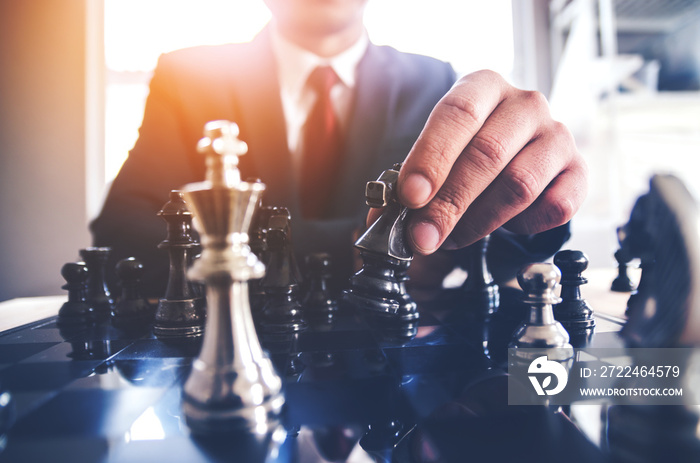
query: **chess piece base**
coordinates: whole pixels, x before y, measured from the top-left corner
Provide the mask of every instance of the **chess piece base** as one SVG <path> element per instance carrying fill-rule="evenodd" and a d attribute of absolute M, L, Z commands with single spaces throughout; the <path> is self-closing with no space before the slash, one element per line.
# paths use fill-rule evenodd
<path fill-rule="evenodd" d="M 204 300 L 200 298 L 180 300 L 170 300 L 160 299 L 155 318 L 155 323 L 153 329 L 155 335 L 159 338 L 199 337 L 203 334 L 205 317 Z"/>

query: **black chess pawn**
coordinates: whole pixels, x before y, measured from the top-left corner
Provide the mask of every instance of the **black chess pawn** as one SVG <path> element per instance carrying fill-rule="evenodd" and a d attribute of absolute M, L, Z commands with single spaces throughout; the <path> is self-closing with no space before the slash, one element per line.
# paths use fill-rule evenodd
<path fill-rule="evenodd" d="M 266 301 L 263 307 L 261 325 L 264 332 L 270 334 L 285 334 L 296 333 L 305 329 L 307 324 L 302 313 L 302 306 L 299 300 L 300 282 L 298 278 L 299 271 L 294 259 L 292 247 L 287 228 L 283 226 L 279 228 L 272 228 L 267 231 L 268 260 L 265 275 L 262 279 L 261 284 L 264 290 Z"/>
<path fill-rule="evenodd" d="M 555 318 L 563 325 L 570 337 L 571 344 L 575 347 L 582 347 L 588 344 L 593 335 L 595 327 L 595 321 L 591 307 L 581 295 L 580 286 L 589 282 L 582 274 L 588 266 L 589 260 L 583 252 L 572 250 L 564 250 L 558 252 L 553 258 L 554 264 L 561 270 L 561 302 L 554 307 Z"/>
<path fill-rule="evenodd" d="M 500 299 L 499 287 L 495 282 L 488 268 L 487 259 L 487 253 L 490 236 L 488 235 L 465 249 L 467 261 L 466 269 L 467 273 L 467 278 L 462 287 L 462 290 L 468 306 L 485 314 L 491 314 L 498 308 Z"/>
<path fill-rule="evenodd" d="M 115 353 L 112 347 L 112 337 L 114 334 L 110 325 L 103 323 L 99 323 L 87 327 L 79 331 L 74 330 L 69 327 L 59 326 L 59 333 L 63 339 L 71 344 L 71 351 L 66 356 L 74 360 L 104 360 L 109 358 Z M 98 373 L 104 373 L 110 368 L 111 362 L 105 362 L 98 367 L 95 371 Z"/>
<path fill-rule="evenodd" d="M 621 330 L 621 334 L 631 346 L 645 346 L 644 332 L 638 328 L 638 324 L 644 317 L 646 307 L 656 307 L 655 295 L 653 294 L 655 287 L 658 283 L 655 268 L 655 261 L 652 256 L 643 255 L 640 260 L 641 275 L 637 287 L 632 291 L 628 300 L 625 314 L 628 320 Z"/>
<path fill-rule="evenodd" d="M 318 328 L 329 327 L 332 323 L 338 308 L 337 302 L 329 287 L 328 281 L 331 277 L 331 259 L 329 254 L 325 253 L 315 253 L 308 256 L 306 260 L 306 268 L 308 275 L 308 288 L 303 304 L 305 315 L 311 325 Z"/>
<path fill-rule="evenodd" d="M 614 254 L 616 260 L 618 265 L 618 274 L 611 284 L 611 291 L 618 292 L 629 293 L 635 290 L 636 288 L 634 284 L 631 280 L 628 273 L 629 263 L 632 259 L 625 255 L 622 249 L 618 249 Z"/>
<path fill-rule="evenodd" d="M 96 320 L 108 320 L 114 305 L 114 301 L 107 286 L 105 272 L 105 268 L 111 249 L 107 247 L 90 247 L 80 250 L 80 257 L 85 263 L 88 269 L 87 290 L 87 302 L 94 307 Z"/>
<path fill-rule="evenodd" d="M 142 264 L 136 258 L 131 257 L 119 261 L 116 266 L 116 273 L 122 288 L 121 295 L 112 312 L 111 320 L 113 325 L 118 328 L 127 331 L 140 331 L 146 328 L 153 321 L 154 315 L 154 308 L 141 294 L 140 284 L 144 269 Z"/>
<path fill-rule="evenodd" d="M 367 183 L 365 194 L 367 205 L 376 208 L 384 208 L 382 214 L 356 242 L 355 246 L 359 251 L 363 261 L 362 269 L 350 278 L 349 287 L 343 294 L 342 300 L 349 305 L 360 309 L 377 321 L 381 327 L 390 337 L 394 334 L 411 338 L 417 331 L 419 316 L 416 304 L 408 293 L 406 286 L 407 274 L 413 255 L 406 241 L 406 228 L 408 209 L 397 201 L 395 189 L 401 164 L 397 164 L 382 173 L 378 180 Z"/>
<path fill-rule="evenodd" d="M 167 235 L 165 240 L 159 244 L 159 248 L 168 251 L 170 263 L 167 288 L 164 297 L 159 300 L 155 315 L 154 334 L 161 339 L 195 338 L 201 336 L 204 328 L 205 314 L 205 303 L 204 298 L 200 296 L 193 283 L 187 279 L 186 273 L 195 244 L 191 234 L 192 213 L 188 209 L 181 192 L 174 190 L 170 194 L 169 200 L 158 214 L 167 224 Z"/>
<path fill-rule="evenodd" d="M 88 269 L 84 262 L 71 262 L 65 264 L 60 271 L 67 283 L 61 287 L 68 291 L 68 301 L 63 304 L 58 313 L 57 324 L 61 327 L 77 327 L 86 326 L 96 320 L 94 307 L 87 302 L 87 291 Z"/>

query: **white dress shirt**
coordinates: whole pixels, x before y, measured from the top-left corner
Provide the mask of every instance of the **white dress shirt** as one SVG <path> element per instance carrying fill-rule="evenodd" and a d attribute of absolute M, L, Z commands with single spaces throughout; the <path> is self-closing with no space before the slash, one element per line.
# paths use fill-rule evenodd
<path fill-rule="evenodd" d="M 316 101 L 317 96 L 313 90 L 307 87 L 306 83 L 312 71 L 319 66 L 331 66 L 338 76 L 340 81 L 331 89 L 331 99 L 342 131 L 347 128 L 356 81 L 356 69 L 369 44 L 368 38 L 366 33 L 352 46 L 338 55 L 328 58 L 318 56 L 288 41 L 272 27 L 272 49 L 277 63 L 282 105 L 287 129 L 287 140 L 295 169 L 300 166 L 303 146 L 302 133 L 303 126 Z"/>

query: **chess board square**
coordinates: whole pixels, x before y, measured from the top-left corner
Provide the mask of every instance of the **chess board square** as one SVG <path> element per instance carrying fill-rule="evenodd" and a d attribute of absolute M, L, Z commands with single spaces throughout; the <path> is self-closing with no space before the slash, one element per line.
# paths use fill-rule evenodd
<path fill-rule="evenodd" d="M 63 391 L 43 405 L 18 421 L 13 428 L 10 437 L 19 436 L 32 436 L 36 438 L 57 437 L 105 436 L 111 438 L 123 438 L 136 418 L 164 393 L 164 388 L 134 388 L 123 390 L 109 390 L 89 389 L 67 390 Z"/>
<path fill-rule="evenodd" d="M 299 382 L 327 381 L 368 378 L 387 375 L 391 374 L 389 363 L 380 349 L 357 349 L 351 350 L 305 353 L 301 357 L 306 367 Z"/>
<path fill-rule="evenodd" d="M 201 347 L 201 342 L 194 341 L 180 344 L 172 343 L 166 343 L 154 338 L 152 339 L 139 339 L 134 342 L 115 356 L 115 359 L 121 360 L 175 357 L 180 358 L 184 357 L 193 358 L 197 356 Z"/>
<path fill-rule="evenodd" d="M 25 330 L 13 330 L 0 335 L 0 345 L 9 344 L 36 343 L 46 342 L 53 343 L 63 342 L 64 339 L 57 329 L 27 329 Z"/>
<path fill-rule="evenodd" d="M 74 380 L 89 375 L 103 362 L 99 360 L 92 361 L 81 361 L 46 363 L 37 362 L 16 364 L 10 367 L 0 371 L 0 380 L 7 389 L 14 391 L 35 392 L 62 388 Z"/>
<path fill-rule="evenodd" d="M 356 330 L 348 331 L 335 331 L 319 332 L 308 331 L 300 334 L 298 346 L 299 350 L 303 352 L 333 351 L 368 348 L 376 345 L 373 337 L 369 331 L 360 331 Z"/>
<path fill-rule="evenodd" d="M 28 343 L 6 344 L 0 345 L 0 359 L 5 363 L 15 363 L 31 357 L 60 343 L 56 342 L 36 342 L 34 343 Z"/>
<path fill-rule="evenodd" d="M 50 461 L 54 463 L 92 463 L 106 460 L 111 444 L 106 439 L 94 436 L 54 437 L 32 438 L 23 438 L 12 436 L 2 454 L 2 462 L 43 462 Z"/>
<path fill-rule="evenodd" d="M 427 375 L 433 375 L 455 370 L 473 368 L 474 365 L 485 364 L 486 358 L 466 344 L 440 345 L 431 345 L 397 348 L 385 348 L 384 352 L 392 368 L 404 375 L 420 374 Z"/>
<path fill-rule="evenodd" d="M 189 373 L 191 367 L 190 362 L 184 359 L 170 358 L 160 359 L 124 360 L 111 361 L 101 365 L 91 374 L 83 378 L 77 379 L 68 385 L 66 389 L 126 389 L 144 387 L 155 387 L 160 388 L 169 387 L 174 383 L 181 384 Z"/>
<path fill-rule="evenodd" d="M 366 423 L 386 417 L 390 410 L 391 402 L 387 399 L 392 396 L 396 386 L 396 379 L 387 375 L 355 379 L 349 379 L 307 382 L 303 381 L 285 384 L 285 393 L 287 413 L 285 420 L 288 426 L 295 425 L 322 426 L 330 424 Z"/>
<path fill-rule="evenodd" d="M 41 362 L 45 363 L 50 362 L 96 360 L 103 360 L 108 358 L 120 351 L 130 344 L 130 341 L 118 341 L 73 342 L 73 343 L 64 342 L 53 346 L 23 360 L 22 363 Z"/>

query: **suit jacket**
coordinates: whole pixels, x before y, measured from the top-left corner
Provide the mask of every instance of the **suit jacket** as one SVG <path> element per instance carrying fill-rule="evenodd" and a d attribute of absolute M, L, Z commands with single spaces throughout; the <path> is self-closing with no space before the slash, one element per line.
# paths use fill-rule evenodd
<path fill-rule="evenodd" d="M 248 153 L 239 159 L 242 178 L 259 177 L 267 186 L 263 202 L 268 205 L 289 207 L 291 213 L 293 240 L 298 258 L 314 250 L 332 253 L 338 281 L 344 281 L 351 271 L 353 234 L 363 226 L 367 210 L 364 201 L 364 185 L 393 164 L 403 160 L 418 136 L 431 110 L 456 80 L 455 72 L 449 64 L 427 57 L 399 52 L 390 47 L 370 45 L 358 68 L 357 85 L 350 121 L 345 138 L 343 160 L 334 191 L 329 192 L 331 205 L 327 215 L 318 220 L 301 219 L 297 179 L 293 176 L 274 58 L 267 30 L 250 43 L 189 48 L 164 55 L 160 58 L 152 79 L 138 140 L 113 183 L 101 213 L 91 224 L 95 245 L 113 247 L 112 261 L 133 255 L 144 262 L 147 294 L 158 297 L 164 292 L 168 266 L 166 253 L 156 247 L 165 237 L 165 224 L 156 214 L 167 200 L 169 191 L 204 178 L 204 159 L 195 149 L 205 123 L 217 119 L 232 120 L 240 126 L 240 136 L 249 146 Z M 562 241 L 558 238 L 556 248 L 546 239 L 548 250 L 558 248 Z M 509 236 L 506 248 L 515 241 Z M 527 260 L 535 256 L 526 250 Z M 499 246 L 497 237 L 491 245 Z"/>

